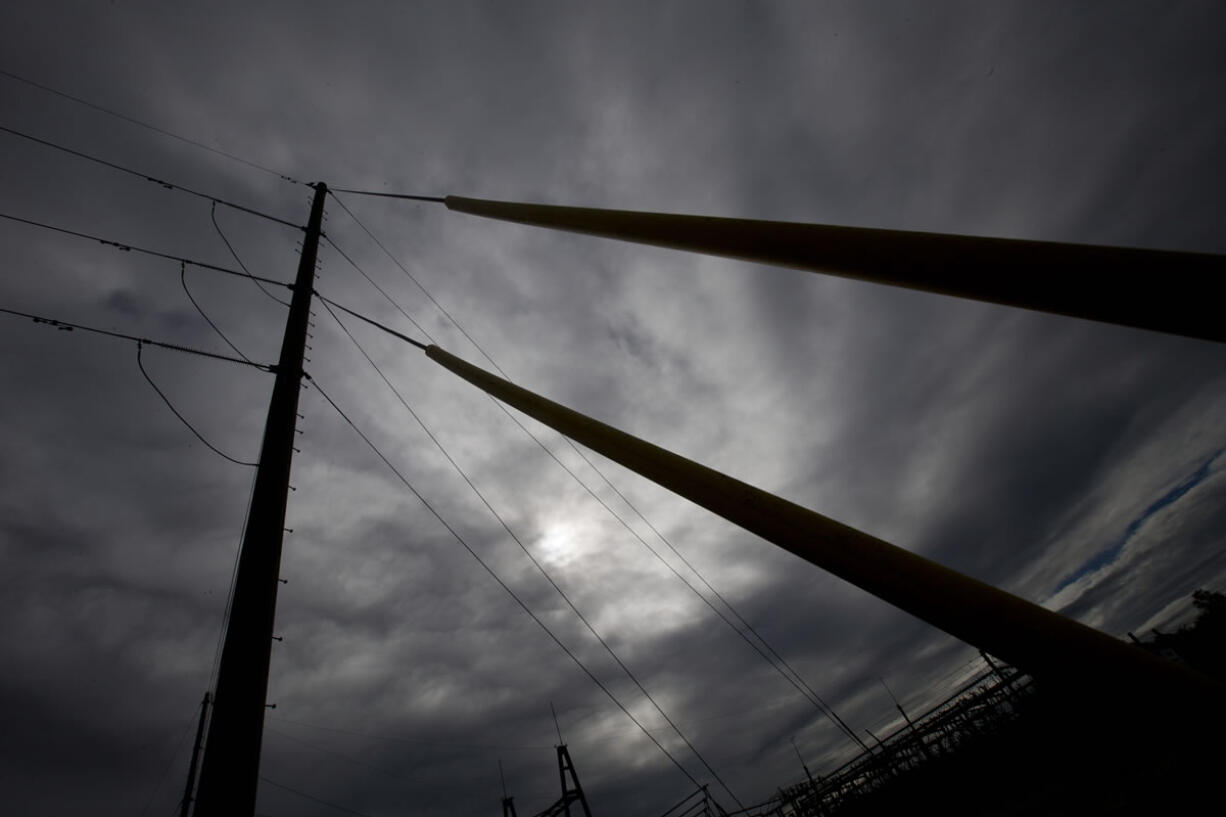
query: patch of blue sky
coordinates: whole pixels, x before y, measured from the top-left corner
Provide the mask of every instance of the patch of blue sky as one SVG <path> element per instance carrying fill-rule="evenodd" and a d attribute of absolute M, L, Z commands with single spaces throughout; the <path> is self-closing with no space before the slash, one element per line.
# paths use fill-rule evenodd
<path fill-rule="evenodd" d="M 1175 503 L 1209 476 L 1213 464 L 1226 449 L 1218 449 L 1192 474 L 1150 505 L 1139 515 L 1128 524 L 1121 538 L 1115 543 L 1098 552 L 1077 569 L 1060 581 L 1055 589 L 1057 593 L 1083 577 L 1099 570 L 1113 563 L 1120 555 L 1124 547 L 1147 520 L 1161 510 Z"/>

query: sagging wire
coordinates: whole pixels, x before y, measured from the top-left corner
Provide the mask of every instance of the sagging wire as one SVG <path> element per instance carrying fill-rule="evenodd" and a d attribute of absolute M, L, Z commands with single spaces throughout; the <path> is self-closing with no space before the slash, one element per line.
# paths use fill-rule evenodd
<path fill-rule="evenodd" d="M 393 473 L 453 537 L 512 598 L 521 608 L 646 736 L 695 786 L 702 786 L 697 780 L 629 710 L 608 688 L 575 654 L 489 565 L 458 532 L 409 481 L 402 473 L 311 376 L 304 372 L 304 377 L 313 383 L 316 390 Z"/>
<path fill-rule="evenodd" d="M 257 467 L 259 462 L 248 462 L 242 461 L 228 455 L 213 445 L 196 429 L 192 425 L 174 406 L 168 398 L 156 384 L 146 370 L 142 361 L 143 342 L 137 341 L 137 361 L 139 369 L 146 380 L 170 410 L 192 433 L 202 443 L 208 448 L 223 458 L 235 464 L 250 467 Z"/>
<path fill-rule="evenodd" d="M 196 309 L 201 316 L 224 342 L 238 355 L 248 362 L 252 362 L 250 358 L 237 348 L 200 306 L 191 293 L 186 281 L 186 264 L 181 262 L 181 270 L 180 278 L 182 287 L 188 299 Z"/>
<path fill-rule="evenodd" d="M 216 217 L 216 201 L 211 208 L 210 215 L 214 228 L 234 259 L 243 271 L 267 297 L 288 308 L 290 303 L 282 300 L 266 290 L 261 283 L 258 277 L 251 274 L 220 227 Z"/>

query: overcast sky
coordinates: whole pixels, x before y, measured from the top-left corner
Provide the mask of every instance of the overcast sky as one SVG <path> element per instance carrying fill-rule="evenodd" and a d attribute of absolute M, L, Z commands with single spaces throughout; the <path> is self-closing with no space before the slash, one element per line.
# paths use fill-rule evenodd
<path fill-rule="evenodd" d="M 1226 253 L 1223 7 L 1216 3 L 871 3 L 785 2 L 232 4 L 7 2 L 0 14 L 0 69 L 302 180 L 343 187 Z M 1226 348 L 1213 344 L 777 269 L 480 220 L 430 204 L 341 196 L 356 216 L 517 383 L 741 479 L 1120 636 L 1180 622 L 1192 589 L 1226 587 Z M 182 792 L 199 698 L 208 688 L 253 473 L 199 444 L 141 377 L 134 344 L 0 316 L 0 660 L 0 799 L 11 814 L 171 815 Z M 258 813 L 272 815 L 498 815 L 500 760 L 521 815 L 558 798 L 551 702 L 595 813 L 655 816 L 695 787 L 567 657 L 314 390 L 304 391 L 284 553 Z M 348 319 L 349 329 L 479 490 L 746 806 L 803 777 L 792 738 L 815 773 L 830 771 L 856 748 L 503 411 L 410 347 Z M 590 453 L 604 475 L 855 730 L 890 731 L 895 712 L 879 677 L 917 714 L 981 664 L 971 648 Z M 587 631 L 330 316 L 317 306 L 307 371 L 486 562 L 683 765 L 730 809 L 736 805 Z M 177 264 L 4 220 L 0 307 L 228 353 L 182 291 Z M 0 132 L 0 212 L 227 267 L 237 265 L 210 221 L 209 203 Z M 302 224 L 310 189 L 0 75 L 0 124 Z M 330 246 L 321 248 L 320 293 L 490 369 L 491 363 L 333 199 L 325 232 L 396 304 L 389 302 Z M 215 447 L 240 460 L 256 459 L 272 377 L 248 368 L 147 347 L 143 363 L 173 404 Z M 246 280 L 189 269 L 191 295 L 238 348 L 260 363 L 275 360 L 286 311 Z M 301 232 L 219 206 L 216 221 L 252 273 L 289 281 Z M 561 437 L 523 417 L 520 422 L 692 584 L 711 594 Z"/>

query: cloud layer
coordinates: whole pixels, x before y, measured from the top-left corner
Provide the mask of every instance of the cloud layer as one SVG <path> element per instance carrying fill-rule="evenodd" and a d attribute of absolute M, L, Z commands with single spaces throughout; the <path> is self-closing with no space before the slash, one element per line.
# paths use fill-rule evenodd
<path fill-rule="evenodd" d="M 40 2 L 3 11 L 3 69 L 301 179 L 345 187 L 1221 252 L 1224 119 L 1215 104 L 1226 67 L 1215 40 L 1224 20 L 1215 3 L 1112 7 L 952 4 L 928 11 L 901 4 L 622 3 L 596 8 L 543 3 L 305 8 L 278 6 L 184 9 L 160 4 L 54 8 Z M 473 340 L 520 384 L 701 462 L 1116 634 L 1165 625 L 1195 587 L 1223 585 L 1222 458 L 1226 352 L 1210 344 L 800 273 L 477 220 L 430 205 L 342 196 L 362 226 L 332 201 L 325 232 L 391 299 L 385 298 L 331 246 L 321 248 L 320 293 L 489 368 Z M 0 317 L 0 546 L 9 586 L 0 599 L 0 653 L 5 659 L 0 795 L 15 813 L 166 813 L 181 796 L 196 708 L 210 678 L 252 474 L 202 447 L 143 382 L 131 344 Z M 259 813 L 484 814 L 499 808 L 499 761 L 521 814 L 557 799 L 552 707 L 597 812 L 658 814 L 694 787 L 311 389 L 305 391 L 289 511 L 266 732 Z M 978 659 L 972 649 L 587 452 L 621 496 L 556 434 L 506 412 L 408 347 L 348 319 L 345 324 L 437 440 L 735 794 L 747 805 L 802 777 L 791 738 L 815 771 L 831 769 L 856 748 L 711 609 L 731 615 L 636 512 L 636 508 L 856 730 L 889 731 L 895 712 L 879 678 L 914 712 L 937 702 Z M 698 781 L 715 781 L 579 621 L 329 315 L 317 306 L 308 370 L 452 528 Z M 227 349 L 185 298 L 178 265 L 5 221 L 0 306 L 223 352 Z M 4 134 L 2 212 L 229 267 L 236 263 L 210 221 L 210 204 Z M 308 189 L 0 75 L 0 123 L 292 221 L 306 220 Z M 144 364 L 175 405 L 214 445 L 241 460 L 256 457 L 271 380 L 252 370 L 146 348 Z M 245 355 L 273 360 L 285 310 L 247 282 L 188 268 L 190 293 Z M 214 215 L 251 272 L 288 281 L 300 233 L 221 207 Z M 406 272 L 464 325 L 461 333 Z M 708 596 L 700 600 L 661 560 Z"/>

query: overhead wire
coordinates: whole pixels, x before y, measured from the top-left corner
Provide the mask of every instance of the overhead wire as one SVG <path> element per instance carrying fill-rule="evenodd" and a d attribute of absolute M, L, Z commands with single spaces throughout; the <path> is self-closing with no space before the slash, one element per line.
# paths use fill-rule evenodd
<path fill-rule="evenodd" d="M 331 237 L 324 235 L 325 239 L 333 249 L 368 282 L 404 317 L 416 328 L 434 344 L 434 339 L 413 317 L 409 315 L 387 291 L 377 283 L 346 253 L 339 247 Z"/>
<path fill-rule="evenodd" d="M 366 316 L 360 314 L 322 295 L 318 290 L 314 290 L 314 295 L 322 302 L 338 309 L 361 321 L 376 327 L 385 332 L 424 351 L 428 348 L 426 345 Z"/>
<path fill-rule="evenodd" d="M 264 371 L 271 372 L 275 369 L 272 365 L 256 363 L 255 362 L 182 345 L 170 343 L 118 332 L 36 315 L 16 310 L 0 307 L 0 312 L 18 317 L 30 319 L 39 324 L 43 324 L 67 331 L 79 330 L 130 341 L 223 361 L 249 366 Z"/>
<path fill-rule="evenodd" d="M 379 458 L 451 535 L 508 594 L 524 611 L 597 686 L 694 785 L 701 785 L 693 776 L 628 709 L 608 688 L 489 565 L 461 535 L 434 507 L 325 391 L 314 378 L 304 371 L 304 377 L 312 383 L 318 392 Z"/>
<path fill-rule="evenodd" d="M 682 731 L 672 720 L 629 667 L 622 660 L 520 538 L 429 428 L 326 302 L 325 308 L 375 371 L 460 476 L 571 610 L 632 682 L 659 713 L 713 777 L 739 805 L 739 799 Z"/>
<path fill-rule="evenodd" d="M 352 189 L 336 188 L 332 191 L 334 192 L 375 197 L 379 197 L 435 203 L 446 203 L 446 197 L 390 193 Z"/>
<path fill-rule="evenodd" d="M 363 761 L 329 747 L 309 741 L 276 729 L 265 723 L 263 730 L 264 734 L 272 734 L 289 741 L 323 754 L 327 754 L 339 758 L 356 766 L 360 766 L 377 771 L 386 776 L 394 778 L 404 778 L 405 776 L 389 769 Z"/>
<path fill-rule="evenodd" d="M 139 369 L 146 380 L 174 415 L 195 435 L 198 440 L 215 453 L 227 460 L 238 465 L 252 467 L 258 466 L 258 462 L 249 462 L 241 461 L 228 455 L 210 443 L 174 406 L 169 399 L 153 380 L 145 368 L 142 359 L 143 344 L 138 341 L 137 346 L 137 361 Z"/>
<path fill-rule="evenodd" d="M 339 196 L 333 194 L 332 198 L 337 202 L 362 230 L 382 251 L 418 288 L 463 335 L 476 348 L 489 359 L 491 358 L 480 345 L 451 314 L 428 290 L 399 260 L 362 222 L 350 209 Z"/>
<path fill-rule="evenodd" d="M 679 580 L 686 586 L 809 702 L 851 740 L 867 749 L 866 745 L 823 698 L 771 646 L 749 622 L 745 620 L 730 602 L 712 586 L 698 570 L 659 532 L 633 503 L 619 491 L 574 442 L 562 434 L 562 438 L 649 527 L 742 623 L 791 674 L 782 670 L 769 655 L 705 596 L 680 572 L 649 544 L 643 536 L 637 531 L 598 494 L 589 486 L 510 411 L 499 400 L 494 400 L 495 404 L 551 458 Z"/>
<path fill-rule="evenodd" d="M 208 270 L 234 276 L 250 278 L 257 281 L 290 289 L 292 285 L 285 282 L 253 275 L 245 269 L 239 271 L 184 257 L 157 251 L 49 224 L 0 212 L 0 218 L 80 238 L 91 240 L 124 252 L 132 252 L 175 261 Z"/>
<path fill-rule="evenodd" d="M 251 363 L 251 359 L 240 350 L 225 334 L 207 314 L 195 299 L 190 290 L 187 284 L 186 277 L 186 264 L 181 262 L 180 271 L 180 281 L 185 294 L 200 315 L 223 341 L 240 357 Z"/>
<path fill-rule="evenodd" d="M 554 744 L 477 744 L 407 738 L 326 726 L 285 718 L 280 716 L 268 715 L 266 719 L 278 722 L 292 724 L 322 731 L 370 738 L 380 740 L 455 749 L 473 749 L 493 751 L 510 751 L 550 749 Z"/>
<path fill-rule="evenodd" d="M 683 576 L 589 486 L 530 430 L 501 402 L 491 397 L 493 403 L 633 535 L 656 558 L 675 575 L 809 702 L 838 729 L 861 748 L 867 749 L 867 745 L 842 719 L 828 702 L 824 700 L 792 665 L 777 652 L 761 634 L 645 516 L 573 441 L 563 435 L 563 439 L 614 492 L 732 613 L 753 636 L 769 651 L 769 655 Z M 435 298 L 417 278 L 380 242 L 335 193 L 343 191 L 330 190 L 333 197 L 354 221 L 413 282 L 497 371 L 509 380 L 507 374 L 493 358 Z M 356 316 L 419 347 L 418 343 L 363 316 Z M 431 199 L 427 197 L 371 193 L 363 191 L 348 191 L 394 198 Z M 408 314 L 381 287 L 377 288 L 406 318 Z M 347 260 L 369 281 L 370 277 L 346 256 Z M 413 321 L 420 331 L 420 324 Z"/>
<path fill-rule="evenodd" d="M 766 649 L 771 655 L 766 655 L 758 645 L 730 621 L 678 571 L 650 547 L 644 539 L 626 525 L 637 538 L 666 566 L 752 647 L 823 714 L 854 742 L 867 750 L 867 745 L 842 719 L 828 702 L 818 694 L 806 680 L 761 634 L 736 608 L 672 543 L 609 479 L 575 443 L 567 437 L 562 437 L 568 444 L 604 482 L 702 583 Z M 599 496 L 591 492 L 601 504 L 605 504 Z M 617 516 L 609 507 L 610 514 Z M 519 424 L 518 418 L 512 417 Z"/>
<path fill-rule="evenodd" d="M 767 654 L 676 570 L 597 494 L 567 466 L 501 402 L 491 397 L 493 403 L 628 530 L 654 556 L 681 580 L 775 670 L 824 716 L 858 746 L 867 749 L 865 742 L 785 659 L 763 637 L 705 577 L 647 518 L 582 451 L 572 440 L 562 434 L 563 441 L 582 458 L 617 495 L 735 616 L 772 655 Z M 506 379 L 511 379 L 494 359 L 429 291 L 379 240 L 335 193 L 342 191 L 331 190 L 333 197 L 353 220 L 423 293 L 490 364 Z M 442 198 L 394 194 L 380 194 L 369 191 L 348 191 L 366 195 L 443 202 Z M 380 288 L 380 292 L 403 314 L 408 314 Z M 352 260 L 347 258 L 366 278 L 371 279 Z"/>
<path fill-rule="evenodd" d="M 180 184 L 170 182 L 134 169 L 59 144 L 0 124 L 0 131 L 22 138 L 113 169 L 159 185 L 166 189 L 181 192 L 268 220 L 298 230 L 306 230 L 303 226 L 270 214 L 211 195 Z"/>
<path fill-rule="evenodd" d="M 0 69 L 0 75 L 82 105 L 89 108 L 168 137 L 272 175 L 294 184 L 306 184 L 295 178 L 263 165 L 151 124 L 68 93 L 34 81 L 6 70 Z"/>
<path fill-rule="evenodd" d="M 213 202 L 210 212 L 210 216 L 213 226 L 230 253 L 243 271 L 255 284 L 263 294 L 287 308 L 290 304 L 267 291 L 261 283 L 261 279 L 253 275 L 243 262 L 220 226 L 216 217 L 216 202 Z"/>
<path fill-rule="evenodd" d="M 342 806 L 316 797 L 286 785 L 274 781 L 267 777 L 261 775 L 259 779 L 263 782 L 329 808 L 358 817 L 371 817 L 371 815 Z"/>

